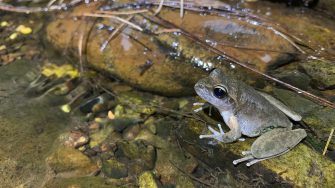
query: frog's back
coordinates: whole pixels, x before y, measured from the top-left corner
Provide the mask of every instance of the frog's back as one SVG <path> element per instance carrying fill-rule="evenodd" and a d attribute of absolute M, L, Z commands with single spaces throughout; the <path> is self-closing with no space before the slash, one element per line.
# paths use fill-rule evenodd
<path fill-rule="evenodd" d="M 240 92 L 237 99 L 239 101 L 237 107 L 235 114 L 236 114 L 241 130 L 242 134 L 248 136 L 252 137 L 260 135 L 267 131 L 277 127 L 290 128 L 292 127 L 292 124 L 285 114 L 278 109 L 278 108 L 274 106 L 266 99 L 255 90 L 251 87 L 243 83 L 239 83 L 238 87 Z"/>

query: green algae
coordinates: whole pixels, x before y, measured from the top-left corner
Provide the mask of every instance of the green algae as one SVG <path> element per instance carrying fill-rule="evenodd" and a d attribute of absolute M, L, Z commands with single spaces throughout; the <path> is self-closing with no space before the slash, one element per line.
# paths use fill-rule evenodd
<path fill-rule="evenodd" d="M 255 138 L 248 138 L 243 142 L 238 142 L 230 144 L 225 144 L 221 143 L 209 149 L 206 140 L 194 139 L 198 135 L 203 134 L 202 130 L 206 130 L 206 127 L 202 124 L 193 120 L 189 120 L 188 125 L 183 127 L 180 132 L 181 137 L 189 142 L 193 142 L 199 144 L 199 146 L 194 145 L 182 144 L 188 151 L 213 167 L 221 167 L 230 171 L 236 178 L 236 170 L 249 175 L 250 176 L 256 176 L 257 172 L 263 174 L 263 180 L 266 182 L 276 177 L 279 181 L 272 185 L 276 187 L 281 182 L 286 182 L 297 187 L 317 187 L 321 185 L 325 187 L 329 187 L 335 183 L 335 164 L 320 153 L 301 143 L 284 155 L 271 159 L 263 161 L 249 168 L 242 164 L 235 166 L 231 163 L 234 160 L 242 157 L 241 152 L 249 150 Z M 204 155 L 198 147 L 207 148 L 211 152 Z"/>

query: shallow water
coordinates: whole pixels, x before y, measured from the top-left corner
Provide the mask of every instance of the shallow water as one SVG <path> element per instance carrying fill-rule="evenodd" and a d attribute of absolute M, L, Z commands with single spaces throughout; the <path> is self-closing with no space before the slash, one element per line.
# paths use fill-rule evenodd
<path fill-rule="evenodd" d="M 38 71 L 37 63 L 26 61 L 18 61 L 6 66 L 0 67 L 1 74 L 0 78 L 1 82 L 0 85 L 2 98 L 0 100 L 0 138 L 0 150 L 1 162 L 0 166 L 2 187 L 11 187 L 27 185 L 34 187 L 41 184 L 45 179 L 46 171 L 45 158 L 49 153 L 53 145 L 54 140 L 63 132 L 71 126 L 69 115 L 63 113 L 58 109 L 49 104 L 52 99 L 45 96 L 33 99 L 24 96 L 24 92 L 30 83 L 31 77 L 38 76 L 33 73 Z M 32 75 L 26 76 L 27 72 Z"/>
<path fill-rule="evenodd" d="M 72 114 L 67 114 L 60 110 L 60 104 L 56 101 L 62 101 L 58 95 L 46 94 L 36 97 L 28 97 L 24 94 L 28 86 L 37 76 L 46 60 L 60 62 L 66 61 L 57 54 L 48 54 L 42 53 L 42 57 L 32 60 L 23 56 L 23 60 L 14 61 L 9 64 L 0 67 L 0 164 L 0 181 L 4 187 L 37 187 L 42 186 L 51 175 L 47 168 L 46 159 L 53 150 L 55 140 L 63 133 L 67 133 L 75 126 L 84 122 Z M 233 7 L 245 7 L 251 9 L 243 9 L 265 17 L 270 18 L 272 22 L 282 24 L 290 33 L 303 39 L 308 45 L 314 49 L 313 55 L 330 59 L 334 59 L 335 47 L 335 32 L 335 25 L 328 16 L 323 15 L 318 12 L 302 8 L 289 8 L 282 4 L 274 4 L 262 2 L 257 4 L 245 4 L 233 5 Z M 315 107 L 313 103 L 300 103 L 287 96 L 294 94 L 280 90 L 274 89 L 274 93 L 280 99 L 288 101 L 288 105 L 303 104 L 307 106 L 293 106 L 294 109 L 302 113 L 306 113 L 306 108 L 322 108 L 321 106 Z M 301 85 L 317 95 L 325 97 L 329 100 L 335 101 L 333 88 L 322 90 L 318 90 L 316 86 L 310 87 L 309 83 Z M 273 74 L 281 75 L 284 72 L 288 72 L 288 82 L 294 84 L 298 83 L 291 79 L 291 73 L 294 72 L 294 75 L 301 70 L 294 65 L 282 65 L 279 69 L 273 71 Z M 141 116 L 134 112 L 128 109 L 118 110 L 130 117 L 142 118 L 144 113 L 144 119 L 152 115 L 148 112 L 141 112 Z M 240 27 L 232 25 L 232 27 L 216 27 L 211 29 L 227 33 L 242 32 Z M 128 38 L 123 36 L 120 44 L 128 51 L 131 47 Z M 318 120 L 322 118 L 330 118 L 320 124 L 330 124 L 335 121 L 325 114 L 322 114 Z M 32 44 L 38 46 L 37 49 L 43 51 L 46 43 L 38 41 Z M 324 142 L 328 135 L 323 132 L 317 134 L 318 139 Z M 299 25 L 301 21 L 317 25 L 317 27 L 303 28 L 304 24 Z M 24 44 L 26 38 L 45 40 L 38 37 L 35 33 L 22 39 Z M 136 106 L 138 101 L 144 100 L 146 103 L 151 96 L 147 96 L 137 100 L 137 95 L 134 99 Z M 37 17 L 32 17 L 35 28 L 38 22 L 44 22 L 44 20 L 34 20 Z M 158 131 L 158 135 L 168 140 L 171 138 Z M 254 33 L 252 30 L 242 31 L 246 34 Z M 312 118 L 307 122 L 312 124 L 317 121 Z M 177 103 L 172 105 L 182 106 L 183 102 L 178 101 Z M 320 143 L 317 143 L 311 147 L 320 146 L 316 149 L 321 149 Z M 121 86 L 121 93 L 129 88 Z M 316 33 L 319 29 L 324 35 L 320 36 Z M 128 137 L 132 136 L 132 130 L 127 130 L 129 133 Z M 20 22 L 20 18 L 17 20 L 13 20 L 13 23 Z M 194 99 L 182 99 L 189 102 Z M 138 107 L 136 107 L 144 111 L 148 109 Z M 28 23 L 28 19 L 25 18 L 23 22 Z M 172 120 L 171 124 L 176 123 L 177 120 Z M 228 185 L 233 185 L 234 181 L 231 181 Z M 161 118 L 161 113 L 158 115 L 157 119 Z M 333 110 L 331 108 L 329 114 L 332 114 Z M 1 17 L 0 22 L 5 19 Z M 22 50 L 23 54 L 27 48 Z M 174 117 L 170 113 L 168 116 Z M 139 122 L 144 121 L 140 118 Z M 19 13 L 18 16 L 24 16 Z M 42 31 L 36 34 L 42 34 Z M 306 72 L 301 71 L 303 75 Z M 292 19 L 288 19 L 291 15 Z M 164 99 L 156 99 L 159 101 Z M 164 127 L 163 130 L 168 128 Z"/>

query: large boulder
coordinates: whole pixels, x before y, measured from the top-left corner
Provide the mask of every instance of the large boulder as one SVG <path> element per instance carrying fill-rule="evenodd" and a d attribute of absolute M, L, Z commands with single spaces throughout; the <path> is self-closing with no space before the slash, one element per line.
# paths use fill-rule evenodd
<path fill-rule="evenodd" d="M 78 46 L 81 33 L 84 32 L 84 48 L 89 66 L 106 73 L 110 76 L 121 79 L 141 89 L 169 96 L 180 96 L 194 94 L 193 87 L 196 81 L 207 74 L 204 70 L 209 70 L 215 67 L 221 67 L 228 74 L 243 75 L 245 78 L 245 71 L 239 70 L 223 56 L 227 55 L 262 71 L 266 71 L 270 68 L 289 62 L 292 58 L 292 54 L 286 52 L 296 53 L 296 49 L 286 40 L 272 29 L 265 26 L 260 22 L 254 21 L 236 16 L 227 15 L 221 16 L 213 14 L 203 15 L 196 12 L 187 11 L 183 19 L 179 17 L 179 11 L 165 8 L 160 14 L 160 18 L 167 20 L 176 26 L 184 29 L 186 33 L 190 33 L 214 48 L 218 49 L 222 54 L 215 53 L 203 44 L 199 44 L 185 34 L 168 31 L 169 27 L 162 26 L 161 21 L 149 13 L 135 14 L 130 21 L 144 29 L 143 33 L 127 25 L 122 31 L 106 44 L 106 41 L 113 30 L 119 26 L 120 22 L 114 19 L 98 19 L 76 16 L 94 12 L 98 8 L 93 4 L 79 6 L 71 12 L 62 14 L 49 24 L 47 28 L 47 38 L 54 46 L 60 50 L 68 49 L 72 55 L 78 56 Z"/>

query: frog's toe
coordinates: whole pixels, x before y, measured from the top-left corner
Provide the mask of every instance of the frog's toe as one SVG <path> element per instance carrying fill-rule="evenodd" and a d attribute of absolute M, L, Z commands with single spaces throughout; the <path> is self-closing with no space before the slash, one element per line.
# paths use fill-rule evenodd
<path fill-rule="evenodd" d="M 205 109 L 209 107 L 210 105 L 207 103 L 203 103 L 197 102 L 192 104 L 194 105 L 192 106 L 200 106 L 200 107 L 194 110 L 192 110 L 196 113 Z"/>
<path fill-rule="evenodd" d="M 250 160 L 254 159 L 255 158 L 251 155 L 248 155 L 240 159 L 238 159 L 233 161 L 233 164 L 236 165 L 239 163 Z"/>
<path fill-rule="evenodd" d="M 251 151 L 242 151 L 242 155 L 251 155 L 252 154 Z"/>
<path fill-rule="evenodd" d="M 264 160 L 266 160 L 266 158 L 264 159 L 256 159 L 249 161 L 251 162 L 246 163 L 246 166 L 249 167 L 254 164 Z"/>
<path fill-rule="evenodd" d="M 217 131 L 211 127 L 209 125 L 208 127 L 209 131 L 213 133 L 214 134 L 208 135 L 200 135 L 199 137 L 200 139 L 205 138 L 212 138 L 217 140 L 221 142 L 223 141 L 223 135 L 225 134 L 220 124 L 218 124 L 219 130 L 220 131 Z"/>
<path fill-rule="evenodd" d="M 242 141 L 241 142 L 245 141 L 245 138 L 239 138 L 238 141 Z"/>

